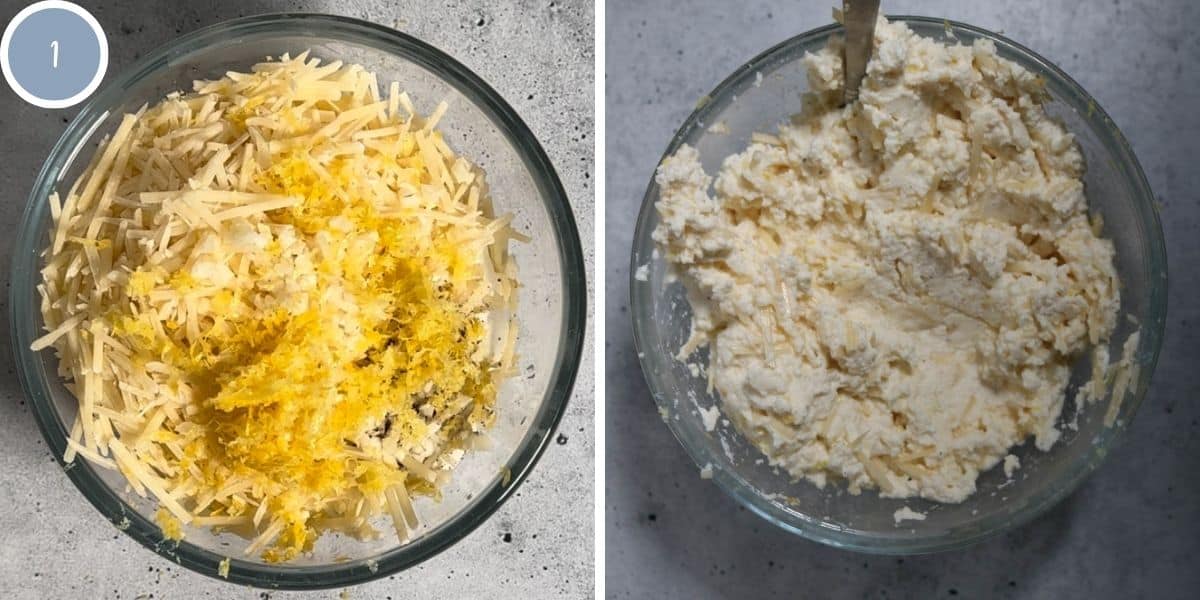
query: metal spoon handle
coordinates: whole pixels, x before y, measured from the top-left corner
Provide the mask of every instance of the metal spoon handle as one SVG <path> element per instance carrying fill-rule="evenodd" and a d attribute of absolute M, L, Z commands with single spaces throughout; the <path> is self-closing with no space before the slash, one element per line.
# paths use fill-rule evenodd
<path fill-rule="evenodd" d="M 866 67 L 872 51 L 874 30 L 880 4 L 880 0 L 843 0 L 843 18 L 845 31 L 844 56 L 844 74 L 843 103 L 849 104 L 855 101 L 858 97 L 860 83 L 865 75 Z"/>

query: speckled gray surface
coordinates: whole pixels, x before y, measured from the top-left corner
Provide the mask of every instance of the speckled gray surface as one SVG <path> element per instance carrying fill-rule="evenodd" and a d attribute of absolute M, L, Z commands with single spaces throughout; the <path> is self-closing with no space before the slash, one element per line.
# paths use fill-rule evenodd
<path fill-rule="evenodd" d="M 110 77 L 138 57 L 180 33 L 240 15 L 291 10 L 345 14 L 397 27 L 448 52 L 493 85 L 515 108 L 545 146 L 569 194 L 585 250 L 590 285 L 593 257 L 593 9 L 588 2 L 391 2 L 387 0 L 278 2 L 251 0 L 207 2 L 92 2 L 76 0 L 94 13 L 107 32 L 111 47 Z M 0 598 L 259 598 L 263 593 L 194 574 L 147 551 L 98 516 L 51 459 L 13 373 L 7 317 L 0 328 L 0 454 Z M 580 598 L 593 594 L 593 379 L 591 329 L 589 325 L 583 363 L 560 435 L 519 491 L 494 516 L 456 546 L 410 571 L 348 590 L 348 598 L 473 598 L 477 597 Z M 11 241 L 35 173 L 74 110 L 50 111 L 23 104 L 6 86 L 0 85 L 0 239 L 0 274 L 6 290 Z M 273 598 L 340 598 L 339 589 L 309 594 L 272 592 Z M 0 23 L 6 24 L 27 1 L 1 0 Z M 7 316 L 7 290 L 0 301 Z"/>
<path fill-rule="evenodd" d="M 636 211 L 660 154 L 699 98 L 742 63 L 778 41 L 829 22 L 831 0 L 771 2 L 706 3 L 617 1 L 607 3 L 606 18 L 606 374 L 606 582 L 610 598 L 932 598 L 936 597 L 1121 598 L 1195 598 L 1200 581 L 1200 404 L 1194 401 L 1200 388 L 1197 292 L 1200 257 L 1200 172 L 1194 165 L 1200 150 L 1200 36 L 1200 5 L 1187 1 L 1036 2 L 1031 0 L 983 2 L 883 1 L 884 12 L 945 17 L 1000 31 L 1057 63 L 1093 94 L 1129 139 L 1163 208 L 1171 277 L 1167 335 L 1151 391 L 1126 439 L 1099 471 L 1061 505 L 1024 527 L 960 552 L 904 558 L 872 557 L 827 548 L 777 530 L 698 477 L 697 470 L 659 418 L 643 382 L 633 348 L 628 306 L 628 259 Z"/>

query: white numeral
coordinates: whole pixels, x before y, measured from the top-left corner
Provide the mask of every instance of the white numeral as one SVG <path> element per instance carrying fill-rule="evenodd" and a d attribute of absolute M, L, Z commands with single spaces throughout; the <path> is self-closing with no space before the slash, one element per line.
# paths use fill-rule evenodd
<path fill-rule="evenodd" d="M 58 65 L 59 44 L 57 40 L 53 40 L 50 44 L 52 51 L 52 67 L 57 69 Z"/>

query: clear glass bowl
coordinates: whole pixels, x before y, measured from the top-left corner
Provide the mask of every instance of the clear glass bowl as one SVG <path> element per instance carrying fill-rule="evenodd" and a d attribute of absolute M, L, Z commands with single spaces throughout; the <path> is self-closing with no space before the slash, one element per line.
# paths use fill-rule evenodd
<path fill-rule="evenodd" d="M 673 359 L 690 330 L 690 311 L 682 286 L 666 281 L 664 262 L 655 251 L 650 235 L 657 224 L 658 189 L 652 180 L 643 201 L 635 233 L 630 273 L 648 264 L 648 281 L 630 280 L 636 346 L 646 380 L 666 423 L 699 467 L 710 466 L 719 486 L 747 507 L 783 529 L 832 546 L 874 553 L 899 554 L 930 552 L 962 547 L 1032 519 L 1069 494 L 1103 459 L 1127 427 L 1144 396 L 1159 353 L 1166 313 L 1166 258 L 1160 223 L 1150 188 L 1126 140 L 1105 113 L 1083 89 L 1053 64 L 1023 47 L 992 32 L 964 24 L 923 17 L 894 17 L 922 36 L 969 44 L 980 38 L 993 39 L 1000 55 L 1043 77 L 1053 99 L 1047 109 L 1075 135 L 1088 163 L 1085 184 L 1091 211 L 1104 215 L 1105 234 L 1115 242 L 1122 293 L 1121 317 L 1110 350 L 1119 358 L 1123 342 L 1135 328 L 1125 316 L 1136 317 L 1141 333 L 1136 358 L 1141 374 L 1123 400 L 1115 426 L 1103 426 L 1108 397 L 1085 408 L 1076 431 L 1067 429 L 1052 450 L 1043 454 L 1028 443 L 1013 450 L 1022 463 L 1011 485 L 998 467 L 980 476 L 977 492 L 962 504 L 952 505 L 920 500 L 884 499 L 871 490 L 854 497 L 834 480 L 823 490 L 758 462 L 763 455 L 723 419 L 714 432 L 706 432 L 697 409 L 720 402 L 706 391 L 706 380 L 692 377 L 685 365 Z M 802 55 L 823 48 L 830 37 L 842 34 L 841 26 L 831 25 L 794 37 L 760 54 L 723 81 L 682 125 L 663 156 L 672 155 L 684 142 L 698 149 L 705 171 L 715 175 L 725 157 L 746 147 L 752 132 L 769 132 L 799 109 L 800 96 L 808 89 Z M 1086 358 L 1074 370 L 1064 415 L 1074 414 L 1074 389 L 1091 374 Z M 903 505 L 927 514 L 926 520 L 895 523 L 893 513 Z M 730 128 L 726 135 L 709 134 L 707 126 L 722 121 Z"/>
<path fill-rule="evenodd" d="M 321 15 L 279 14 L 234 20 L 189 34 L 148 55 L 102 89 L 67 128 L 38 175 L 23 218 L 12 261 L 10 301 L 16 361 L 20 380 L 53 455 L 61 461 L 67 429 L 77 415 L 77 402 L 56 375 L 56 360 L 51 350 L 35 354 L 28 347 L 43 331 L 35 288 L 50 224 L 47 197 L 54 190 L 67 187 L 80 175 L 101 137 L 114 131 L 122 116 L 177 90 L 190 91 L 192 80 L 219 77 L 229 70 L 243 70 L 266 57 L 310 49 L 315 57 L 361 64 L 376 73 L 382 86 L 397 80 L 426 115 L 443 99 L 452 107 L 439 126 L 450 145 L 485 169 L 497 212 L 513 212 L 515 227 L 533 237 L 530 243 L 512 245 L 520 272 L 518 349 L 520 374 L 501 387 L 491 449 L 470 451 L 443 491 L 442 501 L 414 497 L 422 525 L 411 542 L 400 546 L 388 527 L 377 541 L 360 541 L 334 534 L 321 537 L 312 554 L 284 564 L 268 564 L 244 553 L 245 539 L 189 527 L 181 544 L 165 541 L 152 516 L 157 505 L 128 491 L 123 475 L 79 460 L 64 467 L 72 481 L 105 517 L 139 542 L 167 558 L 200 573 L 216 576 L 220 560 L 231 557 L 228 581 L 264 587 L 297 589 L 343 586 L 387 575 L 418 563 L 455 543 L 484 521 L 511 495 L 545 449 L 570 395 L 582 349 L 585 313 L 585 274 L 578 232 L 563 188 L 544 150 L 511 107 L 488 85 L 462 65 L 434 47 L 388 28 L 355 19 Z"/>

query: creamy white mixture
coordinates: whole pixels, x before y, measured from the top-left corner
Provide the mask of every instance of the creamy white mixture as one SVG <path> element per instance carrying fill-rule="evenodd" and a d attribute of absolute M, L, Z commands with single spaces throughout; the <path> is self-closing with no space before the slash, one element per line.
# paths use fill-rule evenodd
<path fill-rule="evenodd" d="M 726 159 L 715 181 L 703 172 L 695 149 L 684 146 L 658 169 L 660 223 L 653 237 L 687 288 L 693 312 L 693 337 L 681 350 L 681 359 L 705 344 L 711 349 L 709 373 L 725 414 L 775 464 L 822 487 L 829 478 L 845 479 L 851 492 L 877 487 L 883 496 L 960 502 L 974 492 L 976 477 L 1005 458 L 1011 448 L 1032 436 L 1040 450 L 1049 449 L 1061 435 L 1054 425 L 1063 405 L 1071 362 L 1090 347 L 1108 341 L 1120 306 L 1113 245 L 1088 218 L 1082 178 L 1084 162 L 1072 136 L 1045 114 L 1043 81 L 997 54 L 991 42 L 948 46 L 881 19 L 859 103 L 839 109 L 842 66 L 840 42 L 806 57 L 810 86 L 799 115 L 772 135 L 758 135 L 747 149 Z M 1004 465 L 1009 473 L 1019 465 L 1014 457 Z"/>

